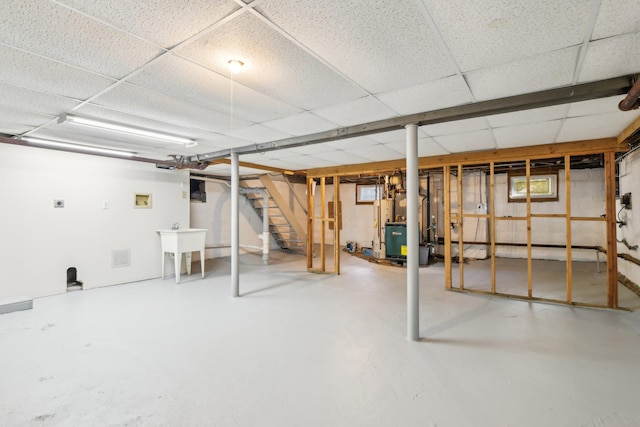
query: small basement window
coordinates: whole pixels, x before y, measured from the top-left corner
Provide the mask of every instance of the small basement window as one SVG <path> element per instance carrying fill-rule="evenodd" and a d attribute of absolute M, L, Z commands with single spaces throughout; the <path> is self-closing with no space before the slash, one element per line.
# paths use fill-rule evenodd
<path fill-rule="evenodd" d="M 356 184 L 356 204 L 373 204 L 374 201 L 380 199 L 382 190 L 382 185 L 374 184 Z"/>

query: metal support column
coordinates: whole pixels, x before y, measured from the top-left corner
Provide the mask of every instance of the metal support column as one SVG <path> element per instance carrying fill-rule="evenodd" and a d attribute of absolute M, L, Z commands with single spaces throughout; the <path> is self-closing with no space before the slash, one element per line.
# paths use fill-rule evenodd
<path fill-rule="evenodd" d="M 231 154 L 231 238 L 231 274 L 232 296 L 235 297 L 239 297 L 239 212 L 239 206 L 238 202 L 239 196 L 239 154 L 233 151 Z"/>
<path fill-rule="evenodd" d="M 263 207 L 262 211 L 263 217 L 263 231 L 262 235 L 263 245 L 263 254 L 262 258 L 264 266 L 269 264 L 270 240 L 269 215 L 269 194 L 265 191 L 262 192 L 263 200 Z"/>
<path fill-rule="evenodd" d="M 406 178 L 407 222 L 406 226 L 407 230 L 407 331 L 408 339 L 415 341 L 419 340 L 419 237 L 420 233 L 419 226 L 419 185 L 417 124 L 408 124 L 406 128 Z"/>

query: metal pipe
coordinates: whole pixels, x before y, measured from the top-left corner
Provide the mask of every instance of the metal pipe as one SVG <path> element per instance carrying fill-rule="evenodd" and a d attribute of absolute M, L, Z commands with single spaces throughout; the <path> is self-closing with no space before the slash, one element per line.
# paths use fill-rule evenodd
<path fill-rule="evenodd" d="M 239 212 L 239 207 L 238 203 L 240 187 L 239 186 L 239 154 L 233 151 L 231 154 L 231 279 L 232 297 L 239 297 Z"/>
<path fill-rule="evenodd" d="M 419 225 L 419 181 L 417 124 L 408 124 L 406 128 L 406 185 L 407 215 L 406 219 L 407 237 L 407 329 L 408 339 L 415 341 L 419 340 L 419 238 L 420 234 Z"/>
<path fill-rule="evenodd" d="M 618 104 L 618 108 L 622 111 L 629 111 L 634 109 L 638 109 L 640 106 L 640 79 L 637 79 L 629 91 L 624 99 Z"/>

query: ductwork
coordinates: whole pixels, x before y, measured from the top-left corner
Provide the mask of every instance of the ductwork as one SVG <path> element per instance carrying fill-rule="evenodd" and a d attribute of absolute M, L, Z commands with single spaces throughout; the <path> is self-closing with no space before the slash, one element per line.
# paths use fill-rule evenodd
<path fill-rule="evenodd" d="M 634 84 L 629 91 L 625 98 L 619 103 L 618 108 L 622 111 L 628 111 L 640 108 L 640 79 L 636 78 Z"/>

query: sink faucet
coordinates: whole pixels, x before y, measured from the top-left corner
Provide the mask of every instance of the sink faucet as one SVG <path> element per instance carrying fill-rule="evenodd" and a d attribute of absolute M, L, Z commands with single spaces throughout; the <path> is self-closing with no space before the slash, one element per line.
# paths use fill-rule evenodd
<path fill-rule="evenodd" d="M 177 223 L 174 223 L 171 227 L 171 229 L 175 230 L 179 229 L 179 223 L 175 222 Z"/>

